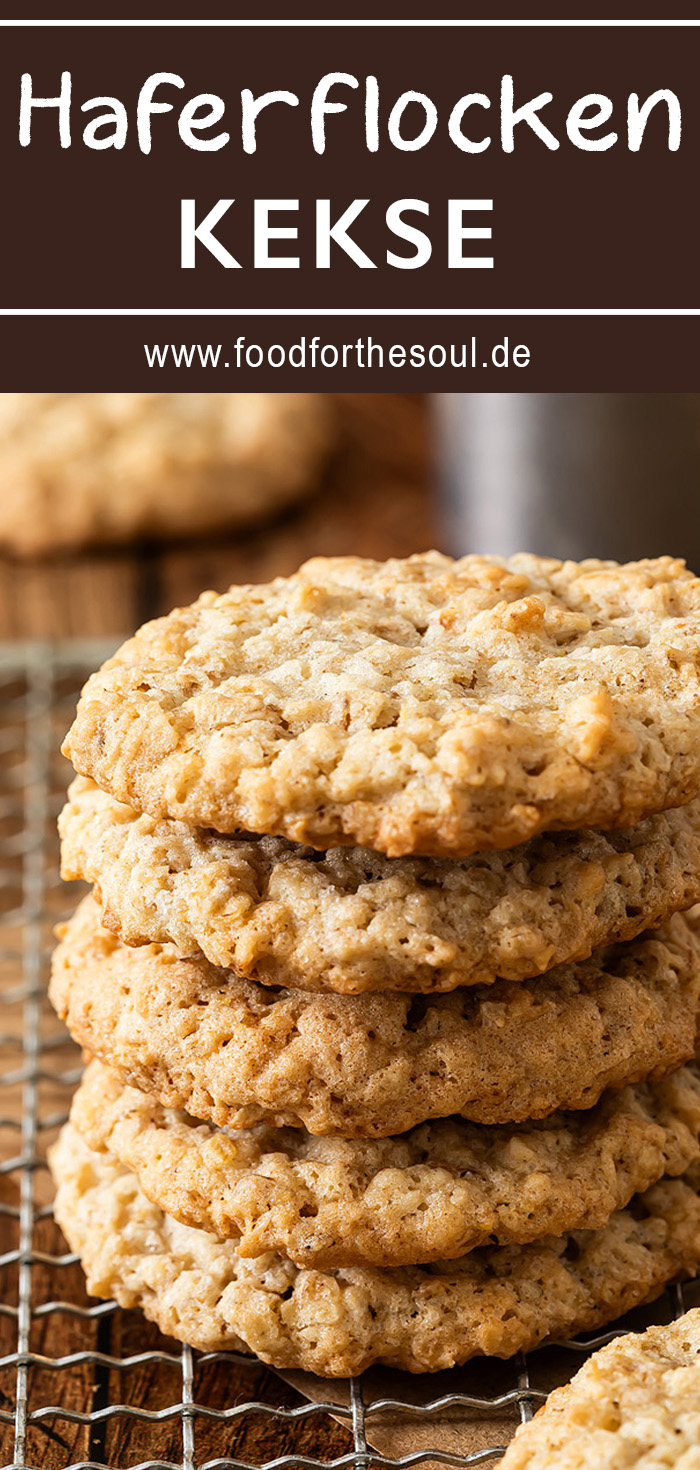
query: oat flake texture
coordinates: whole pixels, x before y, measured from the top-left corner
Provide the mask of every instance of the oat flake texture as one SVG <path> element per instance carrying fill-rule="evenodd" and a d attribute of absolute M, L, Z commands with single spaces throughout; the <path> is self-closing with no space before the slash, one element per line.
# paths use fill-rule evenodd
<path fill-rule="evenodd" d="M 337 847 L 323 853 L 278 837 L 244 834 L 225 836 L 180 822 L 141 815 L 98 789 L 90 779 L 77 777 L 60 818 L 63 878 L 91 881 L 99 893 L 105 924 L 130 945 L 172 942 L 183 958 L 203 953 L 210 962 L 260 982 L 315 992 L 360 993 L 368 991 L 444 992 L 463 985 L 490 984 L 498 977 L 516 981 L 543 973 L 556 964 L 585 958 L 597 947 L 629 939 L 700 901 L 700 800 L 646 819 L 631 830 L 606 833 L 587 830 L 540 835 L 517 848 L 459 859 L 389 858 L 365 848 Z"/>
<path fill-rule="evenodd" d="M 272 1250 L 302 1266 L 400 1266 L 458 1257 L 484 1244 L 520 1244 L 581 1228 L 600 1228 L 633 1197 L 667 1175 L 678 1176 L 700 1160 L 700 1082 L 694 1066 L 680 1070 L 665 1081 L 607 1092 L 596 1108 L 584 1113 L 555 1114 L 542 1122 L 495 1129 L 453 1118 L 427 1123 L 397 1137 L 380 1140 L 319 1139 L 298 1128 L 221 1131 L 179 1112 L 164 1109 L 157 1100 L 123 1084 L 100 1063 L 92 1061 L 73 1100 L 70 1120 L 92 1150 L 108 1153 L 135 1174 L 146 1197 L 182 1223 L 234 1241 L 240 1257 L 251 1259 Z"/>
<path fill-rule="evenodd" d="M 224 831 L 273 833 L 322 849 L 339 844 L 366 845 L 394 857 L 410 853 L 452 856 L 515 845 L 546 829 L 627 827 L 662 809 L 682 805 L 700 790 L 700 583 L 681 562 L 667 557 L 624 565 L 608 562 L 565 563 L 529 556 L 448 558 L 431 553 L 382 563 L 355 558 L 313 559 L 293 577 L 203 595 L 195 604 L 146 625 L 88 681 L 64 749 L 78 771 L 138 810 Z"/>
<path fill-rule="evenodd" d="M 99 907 L 87 897 L 67 926 L 54 956 L 50 993 L 54 1006 L 76 1040 L 128 1082 L 171 1106 L 221 1126 L 245 1127 L 262 1122 L 300 1126 L 317 1135 L 380 1137 L 400 1133 L 428 1119 L 458 1113 L 482 1123 L 504 1123 L 545 1116 L 558 1108 L 591 1108 L 606 1087 L 659 1079 L 694 1057 L 700 987 L 700 955 L 695 920 L 679 915 L 634 942 L 601 950 L 577 965 L 560 966 L 535 980 L 462 989 L 435 997 L 375 993 L 360 996 L 310 995 L 300 991 L 262 987 L 199 959 L 182 960 L 170 946 L 126 947 L 101 925 Z"/>
<path fill-rule="evenodd" d="M 700 1309 L 695 1308 L 667 1326 L 653 1326 L 642 1334 L 631 1334 L 617 1339 L 590 1357 L 568 1385 L 555 1391 L 532 1421 L 519 1429 L 501 1464 L 501 1470 L 607 1470 L 700 1470 Z"/>
<path fill-rule="evenodd" d="M 660 1182 L 598 1231 L 584 1231 L 527 1246 L 478 1250 L 455 1262 L 391 1270 L 357 1268 L 324 1272 L 299 1268 L 274 1253 L 243 1262 L 232 1243 L 172 1221 L 141 1193 L 135 1176 L 106 1155 L 93 1153 L 68 1124 L 50 1154 L 57 1192 L 54 1212 L 71 1248 L 81 1257 L 90 1293 L 139 1308 L 165 1332 L 204 1351 L 246 1348 L 274 1366 L 307 1370 L 331 1377 L 359 1373 L 375 1361 L 416 1372 L 446 1369 L 479 1353 L 506 1358 L 549 1337 L 561 1337 L 606 1323 L 637 1304 L 657 1296 L 669 1280 L 696 1272 L 700 1263 L 700 1204 L 695 1187 L 681 1179 Z"/>

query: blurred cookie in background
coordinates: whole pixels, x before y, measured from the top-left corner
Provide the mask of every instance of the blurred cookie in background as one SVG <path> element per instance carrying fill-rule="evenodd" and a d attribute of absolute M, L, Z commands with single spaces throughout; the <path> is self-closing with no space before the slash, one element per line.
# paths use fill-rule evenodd
<path fill-rule="evenodd" d="M 322 471 L 337 436 L 336 413 L 326 397 L 318 394 L 0 393 L 0 546 L 17 556 L 40 556 L 90 545 L 108 545 L 136 540 L 202 536 L 215 530 L 245 527 L 267 519 L 318 488 Z"/>
<path fill-rule="evenodd" d="M 241 415 L 255 411 L 258 424 L 270 426 L 270 445 L 263 440 L 260 463 L 274 454 L 286 476 L 300 461 L 302 443 L 306 443 L 306 480 L 287 481 L 287 501 L 257 492 L 257 522 L 234 521 L 230 508 L 232 494 L 221 491 L 216 504 L 217 523 L 205 525 L 194 491 L 190 497 L 193 520 L 189 531 L 174 517 L 181 472 L 173 472 L 158 493 L 165 511 L 161 521 L 120 533 L 101 527 L 101 517 L 116 514 L 111 502 L 127 501 L 121 473 L 103 474 L 87 449 L 64 460 L 59 483 L 43 422 L 49 403 L 74 404 L 80 421 L 85 401 L 109 399 L 127 406 L 137 395 L 0 395 L 0 628 L 2 638 L 123 637 L 127 629 L 196 598 L 204 587 L 220 588 L 292 574 L 302 561 L 314 555 L 356 555 L 379 559 L 409 556 L 416 546 L 440 545 L 439 504 L 432 485 L 430 400 L 424 394 L 342 393 L 311 395 L 222 395 Z M 19 465 L 19 449 L 8 452 L 11 441 L 19 445 L 19 430 L 12 436 L 5 426 L 23 404 L 27 455 L 41 444 L 47 482 L 58 488 L 34 495 L 33 509 L 21 511 L 21 479 L 10 494 L 10 460 Z M 94 489 L 92 542 L 77 543 L 75 535 L 76 484 L 91 477 Z M 300 429 L 286 466 L 280 451 L 281 433 L 271 434 L 274 423 L 287 422 L 290 439 L 296 434 L 296 413 Z M 184 416 L 200 412 L 213 395 L 173 395 Z M 318 425 L 315 454 L 310 439 L 311 423 Z M 162 430 L 173 454 L 177 440 Z M 285 402 L 291 405 L 288 419 L 283 418 Z M 94 455 L 101 441 L 93 435 Z"/>
<path fill-rule="evenodd" d="M 321 490 L 273 523 L 234 538 L 202 539 L 195 549 L 176 542 L 165 548 L 149 571 L 149 595 L 138 616 L 155 616 L 198 596 L 203 586 L 224 588 L 234 582 L 263 582 L 293 573 L 302 561 L 316 555 L 332 556 L 350 554 L 377 559 L 409 556 L 417 546 L 442 545 L 437 503 L 431 476 L 431 419 L 428 395 L 387 393 L 341 393 L 327 395 L 328 412 L 333 416 L 337 436 L 334 451 L 325 468 Z M 123 619 L 119 629 L 131 625 Z"/>

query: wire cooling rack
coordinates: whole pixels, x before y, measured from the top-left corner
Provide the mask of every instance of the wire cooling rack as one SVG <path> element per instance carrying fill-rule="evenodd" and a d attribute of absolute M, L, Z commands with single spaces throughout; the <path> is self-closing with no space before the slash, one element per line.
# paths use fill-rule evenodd
<path fill-rule="evenodd" d="M 112 649 L 89 641 L 58 645 L 0 645 L 0 993 L 2 997 L 0 1097 L 0 1271 L 3 1277 L 0 1298 L 0 1457 L 6 1470 L 251 1470 L 334 1470 L 438 1464 L 463 1466 L 495 1461 L 520 1420 L 527 1420 L 552 1386 L 569 1378 L 587 1351 L 610 1339 L 612 1332 L 546 1349 L 506 1364 L 475 1362 L 460 1370 L 422 1378 L 376 1372 L 346 1383 L 285 1381 L 253 1360 L 229 1353 L 197 1354 L 162 1337 L 142 1317 L 87 1297 L 77 1258 L 67 1251 L 51 1215 L 51 1188 L 45 1162 L 46 1150 L 67 1114 L 70 1095 L 80 1075 L 81 1058 L 48 1006 L 44 986 L 54 924 L 74 906 L 77 892 L 60 884 L 55 823 L 70 772 L 58 751 L 84 678 Z M 697 1287 L 672 1288 L 653 1308 L 632 1315 L 625 1326 L 668 1320 L 700 1299 Z"/>

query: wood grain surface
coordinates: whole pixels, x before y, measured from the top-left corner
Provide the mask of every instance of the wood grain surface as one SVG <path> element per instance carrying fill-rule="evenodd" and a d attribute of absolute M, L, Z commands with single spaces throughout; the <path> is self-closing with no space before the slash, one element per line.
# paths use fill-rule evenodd
<path fill-rule="evenodd" d="M 293 571 L 300 561 L 313 554 L 407 555 L 438 540 L 429 476 L 425 403 L 416 397 L 388 395 L 340 395 L 335 400 L 339 423 L 338 450 L 323 482 L 304 506 L 248 534 L 200 542 L 109 549 L 31 563 L 0 560 L 0 639 L 124 636 L 144 620 L 194 597 L 207 586 L 222 589 L 234 581 L 256 581 Z M 136 1313 L 118 1313 L 87 1321 L 64 1311 L 41 1312 L 42 1305 L 54 1299 L 89 1307 L 79 1265 L 45 1265 L 33 1264 L 30 1352 L 50 1360 L 93 1349 L 118 1359 L 155 1349 L 177 1354 L 179 1349 Z M 127 1413 L 88 1429 L 57 1415 L 29 1427 L 26 1465 L 57 1470 L 84 1460 L 121 1468 L 152 1459 L 182 1465 L 184 1452 L 181 1417 L 144 1425 Z M 84 1413 L 115 1402 L 155 1411 L 180 1402 L 182 1368 L 176 1363 L 141 1363 L 124 1370 L 84 1364 L 58 1370 L 49 1363 L 29 1368 L 29 1408 L 52 1403 Z M 249 1416 L 225 1426 L 203 1417 L 193 1421 L 195 1466 L 225 1455 L 254 1465 L 284 1454 L 333 1458 L 353 1447 L 349 1431 L 325 1415 L 281 1425 L 263 1416 Z M 41 1068 L 62 1080 L 39 1083 L 40 1130 L 32 1179 L 36 1205 L 47 1212 L 34 1227 L 32 1251 L 60 1254 L 67 1248 L 48 1211 L 52 1194 L 44 1154 L 71 1099 L 70 1073 L 80 1059 L 70 1044 L 52 1045 L 60 1029 L 47 1003 L 42 1006 L 41 1035 L 53 1042 L 40 1058 Z M 216 1410 L 252 1399 L 289 1407 L 303 1401 L 295 1391 L 256 1361 L 245 1367 L 207 1361 L 195 1363 L 194 1400 Z M 22 1152 L 22 1080 L 0 1094 L 0 1165 Z M 0 1355 L 14 1354 L 17 1342 L 18 1265 L 10 1262 L 0 1269 Z M 22 1007 L 5 998 L 0 1021 L 0 1068 L 5 1081 L 21 1063 Z M 19 1173 L 0 1173 L 0 1253 L 16 1251 L 18 1242 Z M 4 954 L 21 941 L 14 918 L 23 858 L 20 843 L 15 862 L 1 880 Z M 8 686 L 0 703 L 0 813 L 4 794 L 17 791 L 12 765 L 5 770 L 2 741 L 16 718 L 16 690 Z M 56 918 L 72 897 L 56 886 L 57 848 L 52 810 L 45 834 L 45 864 Z M 12 1365 L 0 1369 L 0 1410 L 13 1413 L 17 1372 Z M 13 958 L 0 959 L 0 991 L 9 997 L 20 976 Z M 13 1457 L 13 1426 L 0 1424 L 0 1464 L 10 1465 Z M 58 809 L 68 772 L 56 758 L 54 805 Z M 76 691 L 70 691 L 56 724 L 67 723 Z M 12 816 L 0 817 L 0 836 L 10 837 Z M 46 955 L 51 946 L 50 915 L 45 927 Z"/>

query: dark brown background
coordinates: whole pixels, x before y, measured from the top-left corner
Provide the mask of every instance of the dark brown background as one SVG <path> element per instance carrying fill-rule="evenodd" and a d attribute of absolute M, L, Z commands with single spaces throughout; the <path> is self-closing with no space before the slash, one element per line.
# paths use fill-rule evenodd
<path fill-rule="evenodd" d="M 700 318 L 673 316 L 584 316 L 388 317 L 218 317 L 214 316 L 12 317 L 0 321 L 0 391 L 57 390 L 100 391 L 292 391 L 409 392 L 476 391 L 501 392 L 687 392 L 700 390 Z M 351 358 L 347 369 L 242 368 L 226 370 L 224 349 L 219 367 L 180 369 L 171 364 L 149 370 L 143 344 L 222 344 L 231 348 L 240 334 L 248 343 L 289 345 L 318 334 L 323 342 L 341 344 L 370 336 L 385 347 L 385 365 L 358 370 Z M 526 343 L 532 352 L 529 367 L 485 368 L 480 353 L 475 368 L 430 367 L 390 369 L 387 365 L 390 345 L 421 343 L 469 344 L 474 333 L 479 344 L 499 343 L 507 334 L 512 345 Z"/>
<path fill-rule="evenodd" d="M 2 305 L 45 307 L 425 306 L 685 307 L 697 304 L 698 31 L 693 29 L 291 28 L 243 29 L 21 29 L 4 31 L 0 68 L 0 133 L 4 182 Z M 412 196 L 430 201 L 434 249 L 432 262 L 419 271 L 360 270 L 338 250 L 328 272 L 313 266 L 313 199 L 327 196 L 338 213 L 356 196 L 372 200 L 352 233 L 377 261 L 384 259 L 389 238 L 382 219 L 389 201 Z M 496 101 L 503 72 L 514 74 L 517 103 L 547 89 L 556 95 L 543 117 L 563 143 L 553 154 L 524 126 L 516 131 L 515 153 L 505 156 L 496 142 L 481 156 L 462 155 L 446 136 L 450 107 L 464 92 L 484 91 Z M 164 99 L 183 101 L 202 90 L 224 97 L 232 143 L 214 155 L 191 152 L 178 138 L 175 112 L 153 119 L 154 150 L 147 157 L 137 150 L 135 100 L 149 73 L 162 70 L 183 75 L 185 91 L 164 90 Z M 359 93 L 337 92 L 350 111 L 328 119 L 328 148 L 318 157 L 311 147 L 308 108 L 313 87 L 324 73 L 335 70 L 378 75 L 382 124 L 379 154 L 366 153 Z M 446 270 L 446 201 L 448 197 L 493 197 L 494 270 Z M 252 200 L 256 197 L 299 197 L 300 270 L 252 270 Z M 237 200 L 217 231 L 245 268 L 226 272 L 202 248 L 196 270 L 182 272 L 179 263 L 180 197 L 196 197 L 200 216 L 221 196 Z M 438 132 L 425 150 L 405 155 L 390 147 L 385 132 L 389 107 L 405 88 L 427 92 L 441 111 Z M 583 154 L 565 139 L 565 115 L 577 97 L 595 90 L 612 97 L 621 141 L 605 154 Z M 661 86 L 676 90 L 683 108 L 683 140 L 678 154 L 668 154 L 662 108 L 651 118 L 641 152 L 630 155 L 623 140 L 628 92 L 646 95 Z M 59 149 L 56 111 L 33 112 L 33 143 L 21 150 L 18 139 L 20 74 L 31 71 L 36 95 L 55 95 L 63 68 L 74 75 L 74 143 L 68 151 Z M 113 93 L 129 106 L 131 125 L 125 150 L 90 151 L 79 141 L 82 100 Z M 300 108 L 274 107 L 260 117 L 258 152 L 250 157 L 241 151 L 238 95 L 244 85 L 258 92 L 284 86 L 300 94 Z M 498 107 L 474 117 L 498 136 Z"/>
<path fill-rule="evenodd" d="M 692 308 L 698 304 L 698 29 L 691 27 L 272 27 L 7 28 L 0 53 L 0 157 L 4 174 L 0 307 L 18 309 L 300 308 L 296 318 L 5 318 L 1 324 L 0 389 L 185 388 L 370 390 L 672 390 L 698 388 L 698 327 L 696 319 L 596 317 L 602 308 Z M 369 330 L 380 341 L 459 341 L 477 331 L 531 344 L 532 366 L 522 369 L 360 371 L 353 365 L 303 377 L 290 369 L 148 370 L 143 342 L 228 342 L 242 331 L 251 340 L 289 343 L 320 330 L 329 341 L 351 340 Z M 547 89 L 556 95 L 543 117 L 563 142 L 551 154 L 525 126 L 517 130 L 515 153 L 505 156 L 496 142 L 484 155 L 461 155 L 446 135 L 450 106 L 466 91 L 485 90 L 494 100 L 490 113 L 475 110 L 475 124 L 498 134 L 499 78 L 509 70 L 515 77 L 516 103 Z M 185 91 L 162 94 L 180 104 L 202 89 L 224 97 L 232 143 L 216 154 L 194 153 L 179 141 L 175 113 L 153 118 L 153 153 L 142 156 L 136 142 L 135 105 L 140 85 L 155 70 L 173 70 L 185 78 Z M 319 158 L 310 146 L 309 107 L 312 88 L 325 71 L 377 74 L 381 93 L 381 151 L 370 156 L 364 147 L 361 95 L 339 90 L 350 111 L 328 119 L 328 152 Z M 302 269 L 252 270 L 252 202 L 255 197 L 298 197 Z M 493 197 L 494 270 L 446 269 L 446 202 L 449 197 Z M 386 266 L 385 206 L 401 196 L 430 201 L 433 259 L 417 272 Z M 315 270 L 313 240 L 314 200 L 329 196 L 335 218 L 355 196 L 372 200 L 352 233 L 379 264 L 376 270 L 360 270 L 335 247 L 330 271 Z M 179 266 L 179 199 L 195 197 L 198 220 L 222 196 L 237 200 L 216 232 L 244 267 L 227 272 L 199 246 L 195 271 Z M 578 96 L 600 90 L 613 98 L 620 142 L 605 154 L 583 154 L 565 139 L 565 113 Z M 439 131 L 421 153 L 399 154 L 386 140 L 387 113 L 400 91 L 425 90 L 440 106 Z M 55 95 L 64 67 L 74 75 L 73 147 L 59 149 L 56 111 L 34 111 L 32 145 L 21 150 L 18 139 L 20 75 L 30 70 L 36 95 Z M 684 111 L 680 152 L 667 153 L 664 107 L 653 115 L 640 154 L 629 154 L 624 140 L 627 95 L 645 96 L 661 86 L 677 91 Z M 318 318 L 303 311 L 343 306 L 355 309 L 585 308 L 589 317 L 499 318 Z M 80 102 L 105 93 L 117 95 L 130 109 L 130 132 L 124 151 L 91 152 L 82 144 Z M 300 94 L 300 108 L 274 107 L 260 118 L 258 153 L 247 157 L 240 146 L 240 89 L 285 87 Z"/>

